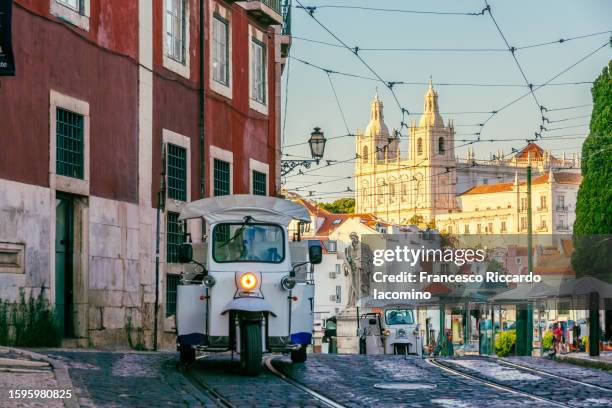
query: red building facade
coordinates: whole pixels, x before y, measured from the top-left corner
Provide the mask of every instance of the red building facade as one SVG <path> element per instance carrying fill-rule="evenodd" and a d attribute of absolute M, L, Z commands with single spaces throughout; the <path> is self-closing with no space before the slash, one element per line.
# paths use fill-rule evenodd
<path fill-rule="evenodd" d="M 107 1 L 97 0 L 15 0 L 13 6 L 13 45 L 17 75 L 0 78 L 0 284 L 0 298 L 15 302 L 21 288 L 34 295 L 44 286 L 66 337 L 81 345 L 121 345 L 138 343 L 152 348 L 155 323 L 155 288 L 159 285 L 158 343 L 173 343 L 175 288 L 182 269 L 175 259 L 178 234 L 176 216 L 186 202 L 214 195 L 249 193 L 275 195 L 279 187 L 279 124 L 280 78 L 289 41 L 282 26 L 286 21 L 280 1 L 172 0 Z M 161 217 L 160 240 L 161 274 L 156 286 L 155 273 L 156 210 L 161 174 L 165 173 L 165 207 Z M 201 226 L 197 222 L 187 227 L 197 241 Z"/>

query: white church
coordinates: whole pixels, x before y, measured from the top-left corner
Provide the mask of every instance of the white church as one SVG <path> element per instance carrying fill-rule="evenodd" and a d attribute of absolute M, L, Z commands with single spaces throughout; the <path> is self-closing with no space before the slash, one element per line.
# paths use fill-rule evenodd
<path fill-rule="evenodd" d="M 355 170 L 355 187 L 356 213 L 371 213 L 388 223 L 404 225 L 420 216 L 424 222 L 434 221 L 438 230 L 459 233 L 526 233 L 526 172 L 530 162 L 533 170 L 532 210 L 535 230 L 540 233 L 570 232 L 575 218 L 575 202 L 580 180 L 580 160 L 579 156 L 557 158 L 533 142 L 514 154 L 508 157 L 500 151 L 490 160 L 476 159 L 472 148 L 468 148 L 467 157 L 461 158 L 455 154 L 455 130 L 451 119 L 445 124 L 439 110 L 438 95 L 430 82 L 424 101 L 424 111 L 419 121 L 410 123 L 407 155 L 400 151 L 401 141 L 397 134 L 391 134 L 384 121 L 383 104 L 377 93 L 371 105 L 370 121 L 364 132 L 359 132 L 356 139 L 357 159 Z"/>

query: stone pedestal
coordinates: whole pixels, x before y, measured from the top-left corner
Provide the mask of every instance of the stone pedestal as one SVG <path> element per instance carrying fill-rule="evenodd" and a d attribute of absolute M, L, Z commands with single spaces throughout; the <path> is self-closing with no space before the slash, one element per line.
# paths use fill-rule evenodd
<path fill-rule="evenodd" d="M 336 316 L 337 322 L 337 336 L 338 354 L 359 354 L 359 338 L 357 334 L 358 326 L 358 321 L 357 308 L 353 307 L 349 307 Z"/>

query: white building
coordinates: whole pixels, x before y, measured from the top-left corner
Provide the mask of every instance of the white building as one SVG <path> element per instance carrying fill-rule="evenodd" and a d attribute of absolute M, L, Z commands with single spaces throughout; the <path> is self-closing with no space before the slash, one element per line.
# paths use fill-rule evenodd
<path fill-rule="evenodd" d="M 525 179 L 528 165 L 532 166 L 534 176 L 532 202 L 534 229 L 537 233 L 570 233 L 574 221 L 576 197 L 581 178 L 579 172 L 580 160 L 578 156 L 557 158 L 534 143 L 530 143 L 524 148 L 508 157 L 500 150 L 489 160 L 476 160 L 472 148 L 468 148 L 467 157 L 461 158 L 455 155 L 455 132 L 452 120 L 445 123 L 439 112 L 438 95 L 431 83 L 424 99 L 424 111 L 417 125 L 415 120 L 409 128 L 408 155 L 402 156 L 399 135 L 390 133 L 384 121 L 383 104 L 377 94 L 371 106 L 370 122 L 363 133 L 358 132 L 356 144 L 358 158 L 355 167 L 355 196 L 357 213 L 369 213 L 391 224 L 407 225 L 416 215 L 426 222 L 435 221 L 438 229 L 458 233 L 521 233 L 527 230 Z"/>
<path fill-rule="evenodd" d="M 518 234 L 527 232 L 527 217 L 528 199 L 526 182 L 518 179 L 518 174 L 513 182 L 489 184 L 476 186 L 459 195 L 460 211 L 436 215 L 436 224 L 441 231 L 457 234 Z M 532 181 L 532 213 L 533 231 L 537 234 L 568 234 L 573 228 L 577 195 L 582 176 L 577 173 L 559 172 L 555 173 L 551 170 L 546 174 L 536 177 Z"/>

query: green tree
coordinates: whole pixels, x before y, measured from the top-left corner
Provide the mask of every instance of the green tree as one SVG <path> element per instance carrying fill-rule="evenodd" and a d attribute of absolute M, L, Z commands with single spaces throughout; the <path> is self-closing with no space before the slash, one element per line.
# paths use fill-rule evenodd
<path fill-rule="evenodd" d="M 603 234 L 612 234 L 612 78 L 612 59 L 592 86 L 593 107 L 590 125 L 590 134 L 585 140 L 582 150 L 582 169 L 583 179 L 578 194 L 576 208 L 576 220 L 574 224 L 574 245 L 575 249 L 572 255 L 572 264 L 578 276 L 592 275 L 610 281 L 612 277 L 612 237 Z"/>
<path fill-rule="evenodd" d="M 409 219 L 409 223 L 412 225 L 416 225 L 418 226 L 424 223 L 424 219 L 422 215 L 419 215 L 415 214 Z"/>
<path fill-rule="evenodd" d="M 332 213 L 339 214 L 350 214 L 354 213 L 355 209 L 355 198 L 344 198 L 336 200 L 330 203 L 320 203 L 320 207 Z"/>

